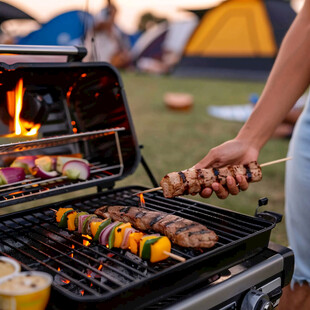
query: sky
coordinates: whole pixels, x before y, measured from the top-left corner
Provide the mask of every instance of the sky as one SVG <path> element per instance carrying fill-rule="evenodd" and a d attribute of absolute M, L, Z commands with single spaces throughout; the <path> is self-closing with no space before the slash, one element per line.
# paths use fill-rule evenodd
<path fill-rule="evenodd" d="M 138 21 L 140 16 L 147 11 L 151 11 L 157 15 L 168 18 L 172 20 L 177 20 L 190 18 L 191 15 L 185 12 L 184 9 L 189 8 L 206 8 L 220 3 L 226 0 L 112 0 L 118 6 L 117 24 L 125 31 L 132 34 L 137 28 Z M 78 9 L 82 10 L 86 10 L 93 14 L 97 13 L 106 2 L 106 0 L 3 0 L 6 2 L 16 6 L 36 18 L 40 23 L 44 23 L 61 13 L 66 11 Z M 292 5 L 296 10 L 300 7 L 304 0 L 293 0 Z"/>

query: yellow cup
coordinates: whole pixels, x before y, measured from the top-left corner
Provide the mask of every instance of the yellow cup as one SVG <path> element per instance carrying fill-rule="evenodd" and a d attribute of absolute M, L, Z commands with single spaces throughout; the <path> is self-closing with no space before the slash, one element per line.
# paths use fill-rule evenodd
<path fill-rule="evenodd" d="M 51 286 L 53 280 L 52 276 L 43 272 L 32 271 L 28 272 L 22 272 L 18 274 L 14 275 L 5 281 L 0 284 L 0 310 L 43 310 L 46 308 L 49 298 L 50 294 Z M 30 279 L 31 276 L 41 277 L 39 278 L 45 279 L 44 283 L 40 286 L 34 287 L 28 287 L 23 290 L 21 289 L 5 289 L 4 285 L 9 283 L 9 281 L 17 281 L 17 278 Z"/>
<path fill-rule="evenodd" d="M 18 273 L 19 273 L 21 268 L 19 263 L 14 259 L 3 256 L 0 256 L 0 283 L 6 280 L 12 276 Z"/>

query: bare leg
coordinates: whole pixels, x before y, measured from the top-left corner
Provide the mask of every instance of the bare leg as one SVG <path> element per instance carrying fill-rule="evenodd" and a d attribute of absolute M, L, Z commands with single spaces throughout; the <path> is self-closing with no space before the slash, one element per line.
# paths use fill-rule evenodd
<path fill-rule="evenodd" d="M 295 283 L 293 290 L 291 290 L 290 285 L 286 286 L 283 290 L 283 294 L 280 300 L 280 303 L 277 309 L 278 310 L 309 310 L 310 308 L 310 286 L 306 283 L 300 286 L 298 283 Z"/>

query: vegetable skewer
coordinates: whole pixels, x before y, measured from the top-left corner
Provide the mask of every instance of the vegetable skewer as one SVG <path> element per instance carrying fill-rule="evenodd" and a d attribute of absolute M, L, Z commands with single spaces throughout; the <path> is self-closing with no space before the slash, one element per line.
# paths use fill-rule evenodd
<path fill-rule="evenodd" d="M 79 212 L 71 208 L 60 208 L 58 211 L 54 210 L 59 227 L 66 228 L 71 231 L 78 230 L 79 233 L 92 236 L 94 240 L 110 248 L 117 247 L 115 248 L 129 249 L 134 254 L 139 255 L 142 259 L 146 259 L 153 263 L 166 259 L 169 257 L 184 262 L 184 258 L 171 253 L 171 241 L 165 236 L 160 236 L 159 234 L 147 235 L 133 228 L 131 224 L 118 221 L 112 222 L 111 219 L 103 219 L 94 214 L 90 214 L 86 212 Z"/>

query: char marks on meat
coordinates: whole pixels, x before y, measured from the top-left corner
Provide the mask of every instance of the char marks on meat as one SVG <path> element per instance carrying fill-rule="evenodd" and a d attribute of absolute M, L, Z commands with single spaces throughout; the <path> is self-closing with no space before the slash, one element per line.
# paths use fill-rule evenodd
<path fill-rule="evenodd" d="M 217 242 L 218 238 L 217 234 L 202 224 L 181 217 L 176 215 L 158 211 L 152 211 L 138 207 L 110 206 L 105 206 L 96 210 L 95 214 L 101 217 L 110 218 L 114 221 L 129 222 L 137 229 L 145 231 L 152 230 L 165 235 L 174 243 L 184 247 L 199 248 L 210 248 Z"/>
<path fill-rule="evenodd" d="M 259 182 L 262 178 L 262 173 L 261 168 L 255 160 L 246 165 L 235 165 L 218 168 L 198 169 L 192 168 L 178 172 L 172 172 L 168 174 L 161 180 L 160 184 L 163 190 L 163 193 L 166 198 L 170 198 L 182 195 L 200 193 L 205 187 L 211 187 L 212 183 L 217 182 L 225 186 L 227 176 L 231 176 L 235 177 L 238 175 L 244 175 L 247 179 L 248 182 Z"/>

